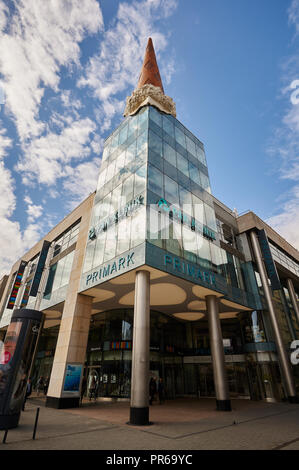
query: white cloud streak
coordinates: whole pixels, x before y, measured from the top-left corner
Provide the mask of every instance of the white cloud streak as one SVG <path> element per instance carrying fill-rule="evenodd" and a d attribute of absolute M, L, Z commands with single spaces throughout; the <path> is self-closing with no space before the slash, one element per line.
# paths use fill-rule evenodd
<path fill-rule="evenodd" d="M 286 64 L 284 72 L 284 81 L 288 83 L 283 92 L 289 103 L 284 115 L 281 128 L 277 130 L 270 152 L 274 156 L 280 156 L 280 175 L 282 179 L 286 179 L 295 183 L 291 190 L 283 196 L 284 201 L 278 213 L 267 220 L 268 223 L 299 250 L 299 104 L 297 100 L 298 93 L 297 82 L 299 79 L 298 64 L 299 46 L 297 56 L 290 57 Z M 293 0 L 288 10 L 289 18 L 289 24 L 295 27 L 295 41 L 299 32 L 299 0 Z"/>

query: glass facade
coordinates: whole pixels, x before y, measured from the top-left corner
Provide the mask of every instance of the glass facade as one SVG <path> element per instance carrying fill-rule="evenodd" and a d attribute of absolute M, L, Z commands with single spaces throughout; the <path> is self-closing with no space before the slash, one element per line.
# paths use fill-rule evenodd
<path fill-rule="evenodd" d="M 184 396 L 215 396 L 215 393 L 209 343 L 208 325 L 206 321 L 187 323 L 155 311 L 151 311 L 150 318 L 150 374 L 155 376 L 164 378 L 167 398 L 171 399 Z M 117 309 L 93 315 L 91 320 L 84 373 L 87 380 L 86 398 L 95 398 L 91 391 L 91 385 L 96 383 L 96 397 L 130 398 L 133 325 L 133 309 Z M 235 362 L 226 363 L 230 392 L 232 396 L 249 397 L 250 393 L 246 363 L 235 356 Z M 224 340 L 225 354 L 229 356 L 243 353 L 243 346 L 240 322 L 236 319 L 222 321 Z"/>
<path fill-rule="evenodd" d="M 143 107 L 135 116 L 128 116 L 115 132 L 106 140 L 95 199 L 89 236 L 86 248 L 83 273 L 90 273 L 126 252 L 145 242 L 202 267 L 221 276 L 223 285 L 230 286 L 229 293 L 246 299 L 245 290 L 249 290 L 243 278 L 242 261 L 222 248 L 220 242 L 223 231 L 219 232 L 215 214 L 203 144 L 174 117 L 163 113 L 152 106 Z M 146 264 L 151 264 L 151 259 L 146 259 Z"/>

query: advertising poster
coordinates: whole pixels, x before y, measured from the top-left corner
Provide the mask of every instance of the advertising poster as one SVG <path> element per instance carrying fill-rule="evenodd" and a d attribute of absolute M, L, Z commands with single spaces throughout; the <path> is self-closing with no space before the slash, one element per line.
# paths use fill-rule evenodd
<path fill-rule="evenodd" d="M 77 364 L 68 364 L 67 363 L 66 368 L 63 392 L 70 393 L 79 394 L 80 390 L 80 383 L 82 371 L 82 365 Z"/>

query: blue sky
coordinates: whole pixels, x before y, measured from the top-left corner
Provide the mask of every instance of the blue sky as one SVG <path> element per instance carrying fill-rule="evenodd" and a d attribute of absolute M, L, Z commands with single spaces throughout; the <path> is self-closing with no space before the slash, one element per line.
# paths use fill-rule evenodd
<path fill-rule="evenodd" d="M 103 140 L 121 121 L 126 98 L 136 86 L 148 36 L 153 38 L 165 92 L 176 101 L 178 119 L 205 143 L 213 194 L 230 207 L 242 212 L 251 208 L 299 249 L 299 92 L 299 0 L 142 0 L 134 1 L 102 0 L 0 0 L 0 87 L 0 177 L 0 275 L 9 270 L 11 264 L 44 235 L 95 188 L 100 162 Z"/>

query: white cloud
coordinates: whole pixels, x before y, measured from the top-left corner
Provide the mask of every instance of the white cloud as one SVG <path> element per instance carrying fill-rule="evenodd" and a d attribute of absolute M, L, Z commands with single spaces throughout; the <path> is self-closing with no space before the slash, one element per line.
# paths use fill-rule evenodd
<path fill-rule="evenodd" d="M 7 15 L 9 11 L 7 7 L 4 3 L 0 3 L 0 31 L 2 31 L 5 29 L 7 22 Z"/>
<path fill-rule="evenodd" d="M 31 199 L 27 194 L 24 198 L 24 201 L 27 205 L 27 209 L 26 211 L 28 215 L 28 223 L 30 224 L 35 221 L 34 220 L 38 218 L 42 215 L 43 211 L 43 207 L 40 205 L 34 205 Z"/>
<path fill-rule="evenodd" d="M 289 58 L 284 68 L 284 75 L 283 79 L 288 85 L 283 89 L 283 93 L 288 101 L 288 105 L 283 118 L 281 128 L 277 129 L 273 143 L 269 152 L 276 157 L 280 156 L 280 175 L 282 179 L 290 180 L 295 184 L 288 193 L 284 195 L 285 202 L 278 208 L 278 213 L 267 220 L 268 223 L 299 250 L 299 105 L 296 101 L 297 93 L 294 93 L 294 88 L 299 79 L 298 70 L 298 55 Z M 295 27 L 296 35 L 299 33 L 299 0 L 293 0 L 288 11 L 289 15 L 289 23 Z"/>
<path fill-rule="evenodd" d="M 12 140 L 6 135 L 6 131 L 5 129 L 1 129 L 0 132 L 0 159 L 6 156 L 7 155 L 7 151 L 12 145 Z M 0 120 L 0 125 L 2 124 Z"/>
<path fill-rule="evenodd" d="M 46 0 L 19 0 L 14 2 L 15 12 L 10 20 L 10 27 L 8 32 L 1 35 L 0 40 L 0 70 L 5 84 L 6 100 L 7 107 L 13 115 L 19 135 L 22 140 L 38 135 L 44 130 L 44 124 L 38 118 L 39 109 L 45 88 L 49 87 L 57 91 L 60 78 L 59 72 L 61 66 L 79 65 L 80 49 L 79 44 L 87 34 L 96 33 L 103 25 L 103 19 L 99 3 L 95 0 Z M 4 4 L 2 0 L 0 3 L 3 9 Z"/>
<path fill-rule="evenodd" d="M 299 189 L 299 185 L 293 188 L 291 198 L 283 204 L 283 210 L 279 214 L 268 219 L 267 223 L 276 230 L 287 240 L 296 248 L 299 250 Z"/>
<path fill-rule="evenodd" d="M 10 171 L 4 166 L 4 162 L 0 160 L 0 238 L 1 242 L 0 259 L 0 278 L 5 274 L 10 272 L 12 264 L 27 250 L 39 240 L 40 236 L 40 227 L 36 224 L 29 223 L 23 233 L 18 222 L 10 220 L 16 206 L 16 197 L 14 192 L 15 184 Z"/>
<path fill-rule="evenodd" d="M 293 0 L 288 10 L 289 19 L 289 23 L 295 26 L 296 32 L 298 35 L 299 31 L 299 0 Z"/>
<path fill-rule="evenodd" d="M 72 169 L 72 172 L 68 178 L 64 181 L 63 185 L 69 197 L 68 209 L 73 210 L 78 204 L 92 192 L 96 189 L 100 165 L 100 158 L 96 158 L 91 161 L 80 164 L 75 168 Z"/>
<path fill-rule="evenodd" d="M 32 140 L 32 142 L 26 146 L 26 153 L 22 160 L 17 164 L 16 169 L 22 173 L 23 183 L 26 184 L 31 181 L 36 180 L 42 184 L 51 185 L 55 183 L 58 178 L 66 177 L 71 170 L 68 165 L 74 160 L 84 158 L 90 155 L 91 150 L 89 145 L 90 143 L 91 135 L 95 130 L 95 124 L 88 118 L 72 122 L 70 126 L 64 128 L 60 134 L 50 132 L 45 136 Z"/>

